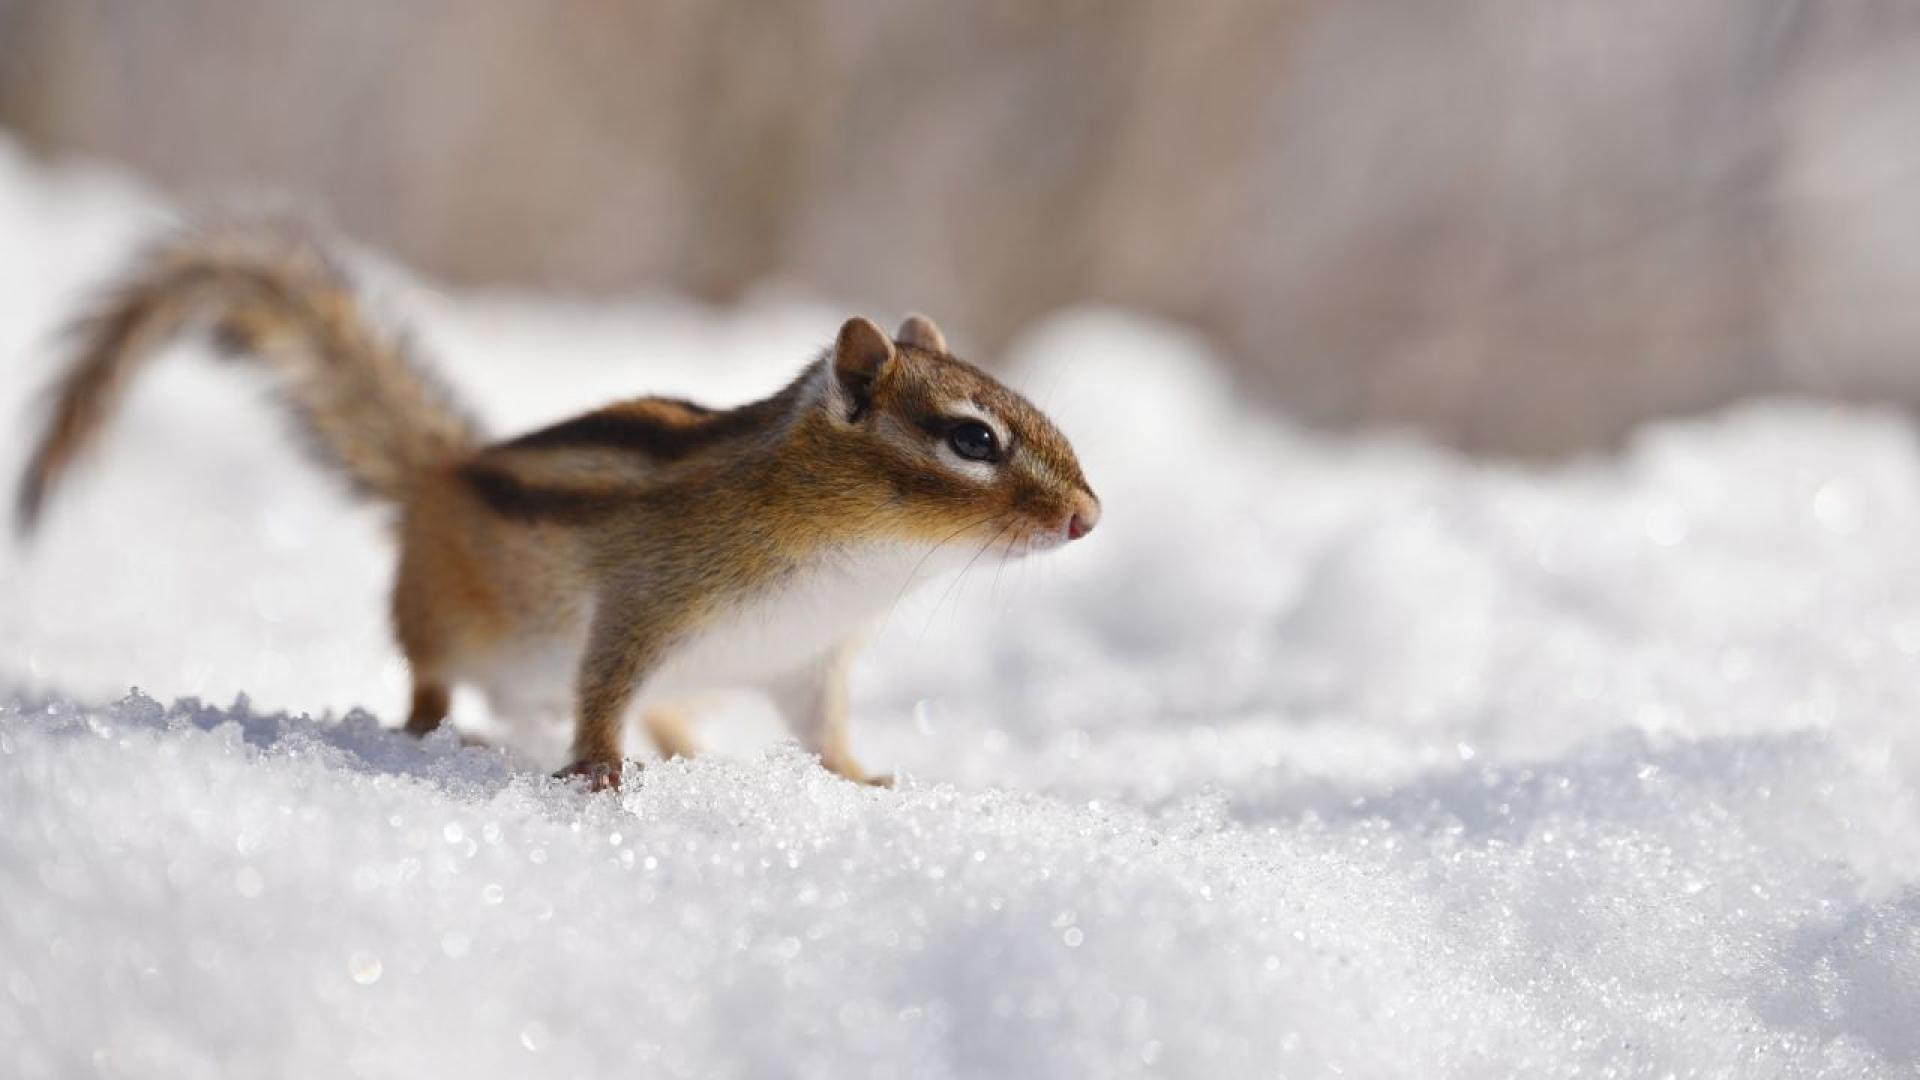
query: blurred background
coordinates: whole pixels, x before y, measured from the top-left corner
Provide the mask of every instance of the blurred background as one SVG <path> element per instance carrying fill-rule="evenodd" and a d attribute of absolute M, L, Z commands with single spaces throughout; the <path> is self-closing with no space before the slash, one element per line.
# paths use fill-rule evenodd
<path fill-rule="evenodd" d="M 1810 4 L 1779 0 L 1458 0 L 1445 4 L 1359 0 L 1216 0 L 1200 5 L 1082 0 L 864 3 L 857 0 L 408 0 L 0 0 L 0 128 L 43 157 L 99 159 L 131 168 L 192 208 L 271 191 L 292 195 L 356 238 L 446 281 L 607 296 L 668 288 L 723 303 L 760 287 L 790 288 L 881 315 L 923 309 L 939 319 L 961 351 L 986 361 L 1048 312 L 1086 303 L 1122 305 L 1191 326 L 1230 359 L 1245 390 L 1314 425 L 1409 427 L 1473 451 L 1541 457 L 1608 445 L 1639 421 L 1777 391 L 1920 402 L 1920 5 L 1897 0 Z"/>

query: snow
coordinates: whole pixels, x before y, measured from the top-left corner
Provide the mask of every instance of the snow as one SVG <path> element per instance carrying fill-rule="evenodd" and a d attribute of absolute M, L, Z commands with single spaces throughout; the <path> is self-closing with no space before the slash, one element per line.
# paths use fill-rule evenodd
<path fill-rule="evenodd" d="M 406 684 L 383 623 L 388 557 L 378 512 L 353 508 L 303 465 L 244 377 L 183 348 L 140 384 L 90 471 L 64 495 L 37 544 L 0 553 L 0 1068 L 8 1077 L 135 1076 L 1899 1076 L 1920 1067 L 1920 632 L 1920 457 L 1905 415 L 1815 402 L 1769 402 L 1646 429 L 1624 453 L 1544 470 L 1477 462 L 1404 440 L 1310 436 L 1238 401 L 1200 342 L 1120 312 L 1062 314 L 1019 347 L 1009 370 L 1073 436 L 1107 513 L 1096 535 L 1048 558 L 975 571 L 897 608 L 856 673 L 855 744 L 869 766 L 901 771 L 898 791 L 838 782 L 793 748 L 757 701 L 719 699 L 699 732 L 715 751 L 695 762 L 649 763 L 638 785 L 598 798 L 544 778 L 558 740 L 518 737 L 463 698 L 462 727 L 516 740 L 510 753 L 397 734 Z M 660 297 L 611 306 L 520 296 L 440 293 L 377 263 L 368 273 L 502 432 L 643 389 L 738 401 L 777 382 L 833 333 L 837 309 L 773 291 L 725 311 Z M 166 209 L 136 185 L 95 170 L 35 164 L 0 142 L 0 416 L 22 417 L 54 358 L 52 330 Z M 23 431 L 8 424 L 0 473 L 18 469 Z"/>

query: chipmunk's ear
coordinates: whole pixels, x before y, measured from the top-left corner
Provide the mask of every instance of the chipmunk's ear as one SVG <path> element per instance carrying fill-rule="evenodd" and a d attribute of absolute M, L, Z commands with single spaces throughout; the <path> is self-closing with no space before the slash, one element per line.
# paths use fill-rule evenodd
<path fill-rule="evenodd" d="M 849 420 L 858 420 L 870 406 L 872 386 L 886 366 L 896 355 L 894 344 L 876 324 L 865 318 L 856 316 L 847 320 L 838 333 L 832 356 L 833 383 L 845 406 L 843 413 Z"/>
<path fill-rule="evenodd" d="M 895 335 L 895 340 L 901 344 L 943 354 L 949 351 L 943 335 L 936 325 L 927 317 L 917 314 L 911 314 L 903 321 Z"/>

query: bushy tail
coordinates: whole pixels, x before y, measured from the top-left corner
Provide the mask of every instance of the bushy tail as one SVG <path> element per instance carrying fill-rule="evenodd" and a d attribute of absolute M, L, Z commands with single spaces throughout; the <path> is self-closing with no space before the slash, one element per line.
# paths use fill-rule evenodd
<path fill-rule="evenodd" d="M 226 353 L 264 365 L 276 376 L 311 451 L 323 466 L 343 476 L 360 495 L 399 502 L 421 469 L 463 454 L 481 441 L 478 431 L 440 386 L 414 364 L 402 339 L 383 333 L 367 320 L 345 274 L 320 247 L 288 230 L 255 228 L 193 234 L 164 244 L 148 255 L 79 327 L 80 353 L 52 388 L 52 409 L 17 491 L 17 523 L 23 532 L 32 530 L 53 488 L 97 434 L 143 361 L 180 333 L 205 327 Z"/>

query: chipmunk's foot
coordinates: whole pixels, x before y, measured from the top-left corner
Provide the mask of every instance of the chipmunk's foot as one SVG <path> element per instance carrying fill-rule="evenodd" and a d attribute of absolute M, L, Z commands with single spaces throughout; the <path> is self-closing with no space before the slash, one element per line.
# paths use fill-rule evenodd
<path fill-rule="evenodd" d="M 830 772 L 858 784 L 891 789 L 894 785 L 894 777 L 890 774 L 881 774 L 869 773 L 855 762 L 844 760 L 838 761 L 826 760 L 822 763 Z"/>
<path fill-rule="evenodd" d="M 625 762 L 621 760 L 608 761 L 578 761 L 552 774 L 558 779 L 587 778 L 589 791 L 616 790 L 620 789 Z"/>

